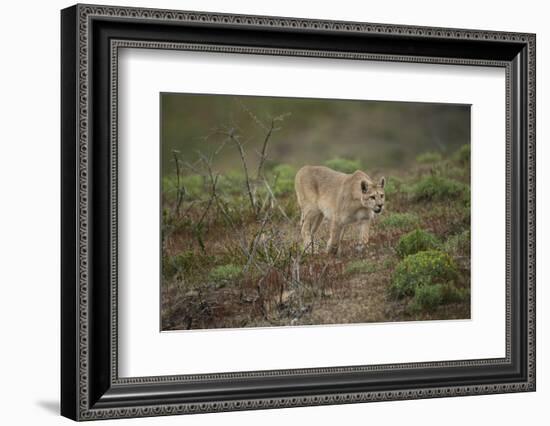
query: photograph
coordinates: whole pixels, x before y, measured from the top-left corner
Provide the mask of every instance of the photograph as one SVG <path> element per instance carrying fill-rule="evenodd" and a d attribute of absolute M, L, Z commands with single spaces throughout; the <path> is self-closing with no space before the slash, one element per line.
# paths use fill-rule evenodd
<path fill-rule="evenodd" d="M 176 93 L 160 93 L 161 200 L 161 252 L 160 327 L 162 331 L 230 328 L 328 325 L 381 322 L 470 319 L 470 105 L 457 104 Z"/>

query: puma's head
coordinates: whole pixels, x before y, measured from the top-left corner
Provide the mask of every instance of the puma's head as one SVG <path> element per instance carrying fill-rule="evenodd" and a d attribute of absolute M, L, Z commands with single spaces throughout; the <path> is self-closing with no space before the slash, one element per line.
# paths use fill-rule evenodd
<path fill-rule="evenodd" d="M 356 171 L 353 175 L 353 183 L 354 187 L 352 191 L 356 194 L 355 198 L 359 198 L 362 206 L 371 210 L 376 214 L 381 214 L 384 208 L 385 196 L 384 190 L 385 180 L 383 176 L 378 183 L 374 183 L 364 172 Z"/>

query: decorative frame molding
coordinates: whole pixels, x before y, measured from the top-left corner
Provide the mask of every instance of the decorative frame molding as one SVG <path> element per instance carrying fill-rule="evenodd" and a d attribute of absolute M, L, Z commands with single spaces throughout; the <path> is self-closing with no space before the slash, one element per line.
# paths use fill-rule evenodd
<path fill-rule="evenodd" d="M 62 415 L 80 420 L 315 405 L 528 391 L 535 390 L 535 39 L 533 34 L 315 20 L 83 5 L 77 5 L 62 11 L 62 157 L 63 173 L 62 198 Z M 212 374 L 203 375 L 119 378 L 117 364 L 117 125 L 118 49 L 123 47 L 208 51 L 248 54 L 307 56 L 345 59 L 492 66 L 506 68 L 506 201 L 506 358 L 443 362 Z M 391 372 L 397 377 L 409 371 L 433 370 L 438 377 L 453 369 L 465 370 L 490 367 L 506 369 L 509 380 L 479 380 L 467 385 L 410 386 L 401 384 L 389 389 L 377 389 L 373 383 L 359 385 L 356 381 L 370 373 Z M 364 51 L 350 50 L 312 47 L 251 46 L 246 44 L 246 30 L 286 35 L 282 44 L 311 32 L 329 37 L 346 34 L 352 43 L 358 37 L 375 41 Z M 192 31 L 213 27 L 222 28 L 244 40 L 237 44 L 218 44 L 208 40 L 197 42 Z M 124 24 L 139 23 L 141 31 L 160 32 L 167 28 L 190 28 L 190 41 L 177 40 L 168 29 L 157 41 L 134 38 L 139 31 L 126 32 Z M 314 391 L 297 392 L 289 382 L 287 391 L 279 391 L 273 384 L 277 378 L 298 381 L 309 376 L 320 382 Z M 236 379 L 247 380 L 252 384 L 236 394 L 223 394 L 223 384 Z M 163 391 L 176 387 L 194 386 L 202 390 L 195 396 L 182 393 L 179 398 L 167 398 Z M 409 46 L 420 45 L 417 56 L 387 51 L 389 41 Z M 443 42 L 456 47 L 456 53 L 465 52 L 464 46 L 472 50 L 464 56 L 435 55 L 437 44 Z M 339 391 L 328 391 L 331 377 L 349 377 L 349 386 Z M 260 387 L 264 394 L 271 384 L 273 391 L 268 397 L 254 397 Z M 519 211 L 515 211 L 513 200 L 520 201 Z M 99 166 L 108 177 L 100 177 Z M 107 258 L 101 257 L 100 248 L 107 253 Z"/>

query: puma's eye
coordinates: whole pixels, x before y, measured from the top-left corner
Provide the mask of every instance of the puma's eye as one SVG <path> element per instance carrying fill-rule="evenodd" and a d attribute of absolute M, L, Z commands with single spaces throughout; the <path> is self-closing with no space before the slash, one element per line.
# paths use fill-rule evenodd
<path fill-rule="evenodd" d="M 384 198 L 384 194 L 379 195 L 382 197 L 380 198 Z"/>
<path fill-rule="evenodd" d="M 375 200 L 375 196 L 371 196 L 370 199 Z"/>

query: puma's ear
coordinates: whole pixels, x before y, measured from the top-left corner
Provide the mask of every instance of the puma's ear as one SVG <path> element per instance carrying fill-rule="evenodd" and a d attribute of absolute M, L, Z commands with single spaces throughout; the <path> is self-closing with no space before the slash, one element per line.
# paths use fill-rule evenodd
<path fill-rule="evenodd" d="M 379 185 L 382 188 L 384 188 L 385 184 L 385 177 L 381 177 Z"/>
<path fill-rule="evenodd" d="M 368 186 L 367 182 L 363 180 L 362 182 L 361 180 L 361 189 L 363 193 L 367 193 L 368 191 Z"/>

